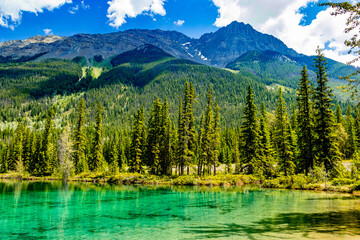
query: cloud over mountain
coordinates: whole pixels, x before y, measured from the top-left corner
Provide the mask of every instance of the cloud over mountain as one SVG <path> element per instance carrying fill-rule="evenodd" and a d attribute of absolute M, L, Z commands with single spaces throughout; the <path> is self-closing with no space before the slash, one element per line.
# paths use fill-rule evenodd
<path fill-rule="evenodd" d="M 347 54 L 347 49 L 344 45 L 344 40 L 350 38 L 349 34 L 344 33 L 346 20 L 346 16 L 339 16 L 335 17 L 330 15 L 331 9 L 322 10 L 316 14 L 315 18 L 303 25 L 306 15 L 300 11 L 307 8 L 310 12 L 318 0 L 279 0 L 275 1 L 261 0 L 252 1 L 244 0 L 212 0 L 215 6 L 217 6 L 219 15 L 214 24 L 219 27 L 225 26 L 235 20 L 251 24 L 255 29 L 275 36 L 282 40 L 288 46 L 303 54 L 314 55 L 316 47 L 326 48 L 324 52 L 326 56 L 342 62 L 346 62 L 351 60 L 353 56 Z"/>
<path fill-rule="evenodd" d="M 56 8 L 60 7 L 65 4 L 73 2 L 70 0 L 29 0 L 0 0 L 0 26 L 13 29 L 21 22 L 22 14 L 24 12 L 29 12 L 37 14 L 42 13 L 45 9 L 51 11 Z"/>
<path fill-rule="evenodd" d="M 118 27 L 126 23 L 126 18 L 133 18 L 139 15 L 144 14 L 148 14 L 152 15 L 157 14 L 163 16 L 167 13 L 166 12 L 163 6 L 164 4 L 164 0 L 112 0 L 108 2 L 109 6 L 107 11 L 109 20 L 109 25 L 114 27 Z"/>

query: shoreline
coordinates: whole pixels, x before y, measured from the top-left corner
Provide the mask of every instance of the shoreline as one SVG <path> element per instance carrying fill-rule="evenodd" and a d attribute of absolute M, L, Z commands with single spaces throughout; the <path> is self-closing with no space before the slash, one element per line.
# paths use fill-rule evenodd
<path fill-rule="evenodd" d="M 320 192 L 324 192 L 345 193 L 360 197 L 360 189 L 358 184 L 334 185 L 330 182 L 325 183 L 319 182 L 314 182 L 310 183 L 305 181 L 306 177 L 301 175 L 296 175 L 263 180 L 258 179 L 251 175 L 227 175 L 205 176 L 201 177 L 193 175 L 173 176 L 164 176 L 146 175 L 135 173 L 122 173 L 114 176 L 108 176 L 89 174 L 84 174 L 72 177 L 67 180 L 68 182 L 87 183 L 115 184 L 118 185 L 142 185 L 171 186 L 196 186 L 219 187 L 238 187 L 251 186 L 268 189 L 306 190 Z M 15 173 L 6 173 L 4 174 L 0 174 L 0 180 L 12 180 L 23 181 L 40 182 L 63 181 L 62 178 L 51 176 L 46 177 L 22 176 L 22 177 Z M 280 182 L 285 179 L 286 181 Z"/>

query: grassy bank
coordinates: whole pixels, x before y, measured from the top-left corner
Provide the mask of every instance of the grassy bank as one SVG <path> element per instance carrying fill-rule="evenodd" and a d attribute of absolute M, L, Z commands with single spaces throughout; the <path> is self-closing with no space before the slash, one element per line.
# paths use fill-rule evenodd
<path fill-rule="evenodd" d="M 154 185 L 196 186 L 221 186 L 225 187 L 232 186 L 257 186 L 263 188 L 290 189 L 299 190 L 331 191 L 333 192 L 352 193 L 360 196 L 360 181 L 345 178 L 341 179 L 334 179 L 330 181 L 320 182 L 311 177 L 302 175 L 283 176 L 272 179 L 260 179 L 252 175 L 226 175 L 206 176 L 200 177 L 195 175 L 173 176 L 161 176 L 133 173 L 121 173 L 113 176 L 101 174 L 89 173 L 83 173 L 83 174 L 72 177 L 68 179 L 69 181 L 82 182 L 107 183 L 116 184 L 131 184 Z M 62 180 L 61 178 L 55 177 L 47 177 L 19 176 L 16 172 L 10 173 L 0 174 L 0 179 L 14 179 L 32 181 L 43 181 Z"/>

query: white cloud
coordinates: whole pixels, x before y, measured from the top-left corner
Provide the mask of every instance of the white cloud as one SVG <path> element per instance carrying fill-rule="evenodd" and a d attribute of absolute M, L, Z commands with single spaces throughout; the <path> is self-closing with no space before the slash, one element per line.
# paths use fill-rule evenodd
<path fill-rule="evenodd" d="M 178 21 L 174 21 L 174 24 L 178 26 L 182 26 L 183 25 L 185 21 L 183 20 L 176 20 Z"/>
<path fill-rule="evenodd" d="M 69 8 L 68 12 L 72 14 L 74 14 L 81 8 L 85 10 L 90 8 L 90 5 L 85 4 L 84 0 L 79 4 L 76 4 L 76 5 L 70 8 Z"/>
<path fill-rule="evenodd" d="M 76 5 L 74 6 L 69 9 L 69 13 L 73 14 L 77 13 L 75 12 L 79 10 L 79 5 Z"/>
<path fill-rule="evenodd" d="M 126 18 L 133 18 L 139 15 L 144 14 L 150 14 L 150 16 L 157 14 L 163 16 L 167 13 L 163 7 L 165 0 L 112 0 L 108 2 L 109 6 L 107 11 L 108 15 L 106 16 L 110 19 L 109 25 L 116 28 L 127 22 L 126 21 Z"/>
<path fill-rule="evenodd" d="M 42 13 L 45 9 L 51 11 L 56 8 L 60 7 L 65 4 L 73 2 L 70 0 L 0 0 L 0 26 L 8 28 L 13 29 L 19 24 L 21 23 L 22 12 L 29 12 L 37 14 Z"/>
<path fill-rule="evenodd" d="M 317 3 L 318 0 L 278 0 L 274 1 L 264 0 L 212 0 L 215 5 L 219 8 L 218 11 L 219 15 L 214 24 L 219 27 L 228 25 L 234 20 L 251 24 L 256 29 L 262 32 L 270 34 L 275 36 L 281 40 L 289 47 L 294 49 L 298 52 L 308 55 L 314 55 L 317 45 L 324 49 L 327 42 L 329 47 L 324 51 L 325 56 L 341 62 L 345 63 L 351 60 L 353 56 L 347 54 L 348 48 L 344 45 L 344 41 L 352 36 L 344 32 L 346 20 L 346 16 L 340 15 L 335 17 L 330 15 L 331 9 L 329 8 L 318 13 L 315 19 L 308 26 L 299 25 L 304 17 L 299 11 L 302 7 L 306 7 L 310 3 Z"/>
<path fill-rule="evenodd" d="M 43 30 L 46 36 L 47 35 L 52 35 L 53 34 L 52 29 L 43 29 Z"/>

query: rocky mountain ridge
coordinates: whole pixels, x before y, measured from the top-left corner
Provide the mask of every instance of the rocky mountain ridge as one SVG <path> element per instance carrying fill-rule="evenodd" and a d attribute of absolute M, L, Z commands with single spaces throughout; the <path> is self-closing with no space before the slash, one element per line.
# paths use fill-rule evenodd
<path fill-rule="evenodd" d="M 86 58 L 92 58 L 96 55 L 100 55 L 104 58 L 108 58 L 134 49 L 145 44 L 151 44 L 163 50 L 174 57 L 191 60 L 200 63 L 219 67 L 223 67 L 243 54 L 251 50 L 264 51 L 269 50 L 278 52 L 295 57 L 302 57 L 295 51 L 287 47 L 282 41 L 270 35 L 261 33 L 254 29 L 248 24 L 234 22 L 212 33 L 206 33 L 198 39 L 193 39 L 179 32 L 173 31 L 154 30 L 134 29 L 105 34 L 78 34 L 68 37 L 60 37 L 53 35 L 43 37 L 37 36 L 24 40 L 9 41 L 0 44 L 0 56 L 9 59 L 18 59 L 22 57 L 29 57 L 41 54 L 38 59 L 58 58 L 67 59 L 71 59 L 78 56 L 83 56 Z"/>

